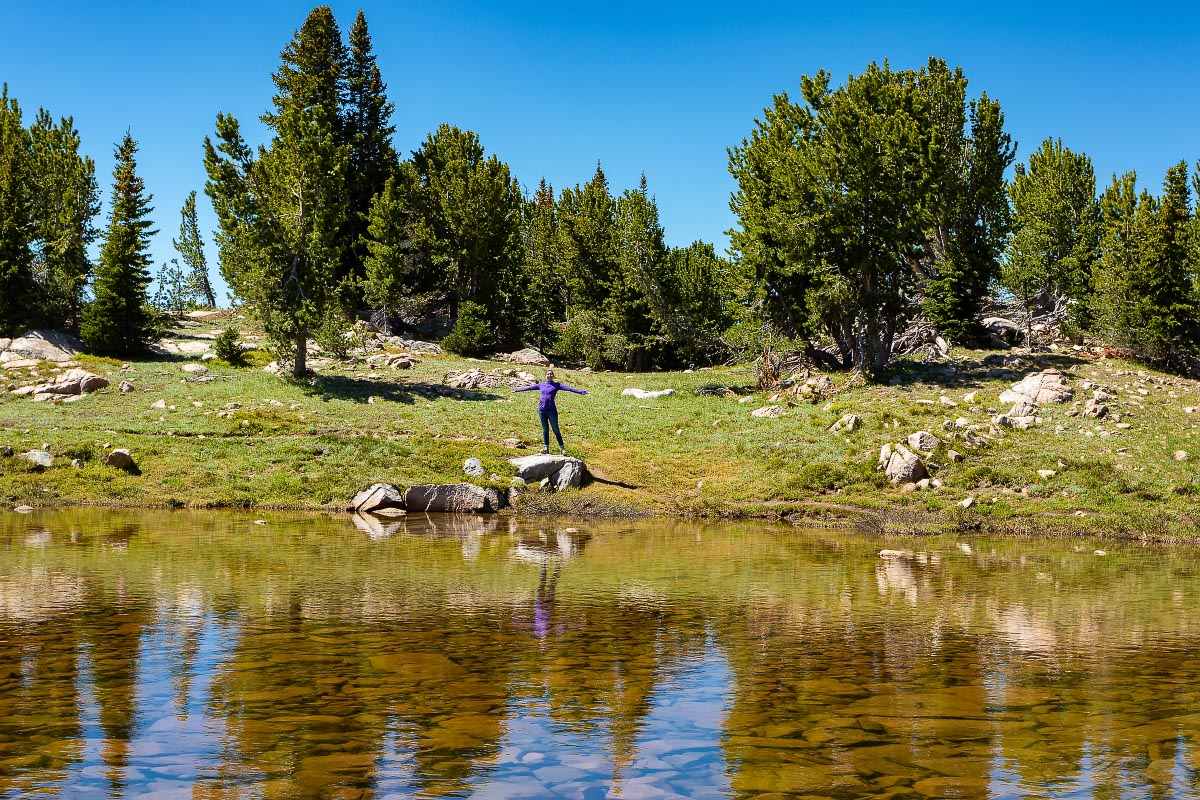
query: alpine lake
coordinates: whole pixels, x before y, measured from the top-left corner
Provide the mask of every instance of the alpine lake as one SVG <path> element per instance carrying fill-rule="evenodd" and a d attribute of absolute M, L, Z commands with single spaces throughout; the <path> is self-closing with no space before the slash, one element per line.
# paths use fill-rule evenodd
<path fill-rule="evenodd" d="M 585 798 L 1200 798 L 1200 549 L 1060 538 L 904 538 L 768 525 L 423 516 L 354 522 L 349 516 L 72 509 L 0 514 L 0 798 Z"/>

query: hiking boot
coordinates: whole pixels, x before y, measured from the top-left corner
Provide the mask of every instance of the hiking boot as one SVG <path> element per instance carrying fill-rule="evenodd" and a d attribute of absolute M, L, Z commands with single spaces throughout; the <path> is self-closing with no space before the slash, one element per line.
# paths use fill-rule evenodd
<path fill-rule="evenodd" d="M 549 454 L 549 449 L 544 447 L 540 452 L 540 454 Z"/>

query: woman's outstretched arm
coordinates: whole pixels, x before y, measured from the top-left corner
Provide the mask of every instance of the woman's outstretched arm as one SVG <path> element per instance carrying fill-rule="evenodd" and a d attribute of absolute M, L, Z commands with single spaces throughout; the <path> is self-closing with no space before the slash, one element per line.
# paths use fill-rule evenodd
<path fill-rule="evenodd" d="M 564 390 L 583 395 L 588 395 L 589 391 L 577 389 L 563 384 L 558 384 L 558 389 Z"/>
<path fill-rule="evenodd" d="M 534 384 L 526 387 L 514 389 L 514 393 L 520 392 L 531 391 L 536 390 L 540 388 L 540 384 Z"/>

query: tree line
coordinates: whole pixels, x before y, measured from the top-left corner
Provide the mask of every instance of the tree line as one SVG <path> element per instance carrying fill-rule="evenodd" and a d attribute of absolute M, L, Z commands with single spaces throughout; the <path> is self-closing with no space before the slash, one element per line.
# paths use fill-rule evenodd
<path fill-rule="evenodd" d="M 1159 197 L 1137 187 L 1134 173 L 1119 176 L 1098 199 L 1090 160 L 1050 138 L 1020 164 L 999 103 L 985 93 L 969 98 L 964 71 L 935 58 L 916 71 L 875 64 L 836 87 L 826 71 L 801 78 L 799 97 L 778 94 L 746 139 L 729 150 L 729 167 L 738 184 L 729 204 L 737 218 L 728 259 L 704 242 L 669 248 L 648 183 L 614 192 L 599 162 L 590 181 L 556 191 L 544 179 L 529 193 L 474 132 L 443 124 L 404 159 L 394 146 L 393 112 L 362 11 L 344 37 L 329 7 L 316 7 L 283 50 L 270 109 L 262 115 L 270 139 L 256 148 L 245 141 L 237 118 L 221 113 L 204 145 L 205 191 L 216 213 L 219 269 L 234 296 L 259 320 L 278 354 L 304 376 L 309 340 L 333 341 L 366 311 L 385 330 L 440 315 L 454 325 L 443 344 L 470 356 L 527 343 L 576 364 L 636 370 L 720 362 L 776 347 L 799 350 L 817 365 L 875 373 L 890 365 L 905 327 L 920 320 L 951 341 L 969 343 L 985 336 L 981 320 L 988 299 L 1003 295 L 1062 320 L 1071 335 L 1097 334 L 1151 361 L 1181 366 L 1200 343 L 1196 317 L 1197 225 L 1185 162 L 1170 169 Z M 128 134 L 117 150 L 112 211 L 96 265 L 88 261 L 99 200 L 92 162 L 81 155 L 70 118 L 54 122 L 44 110 L 27 129 L 6 89 L 0 116 L 0 330 L 36 322 L 75 329 L 96 352 L 129 353 L 149 340 L 159 310 L 215 305 L 192 193 L 182 209 L 177 259 L 162 267 L 150 299 L 150 198 L 136 173 L 136 144 Z"/>

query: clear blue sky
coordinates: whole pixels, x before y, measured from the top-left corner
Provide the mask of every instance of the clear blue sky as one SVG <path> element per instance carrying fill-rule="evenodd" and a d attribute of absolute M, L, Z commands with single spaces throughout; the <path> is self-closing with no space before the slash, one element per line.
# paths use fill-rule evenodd
<path fill-rule="evenodd" d="M 876 59 L 902 68 L 919 66 L 932 54 L 964 68 L 973 95 L 985 90 L 1001 102 L 1022 160 L 1048 135 L 1090 155 L 1102 186 L 1112 173 L 1132 169 L 1156 191 L 1169 164 L 1200 159 L 1200 12 L 1195 3 L 987 3 L 925 4 L 914 10 L 901 3 L 525 2 L 333 2 L 343 32 L 363 7 L 395 109 L 396 147 L 406 154 L 442 121 L 475 130 L 530 191 L 544 175 L 557 189 L 586 181 L 601 160 L 614 191 L 635 186 L 643 171 L 656 198 L 670 245 L 704 239 L 724 248 L 731 225 L 726 148 L 741 141 L 776 91 L 795 91 L 800 76 L 826 67 L 838 81 Z M 31 118 L 39 105 L 75 119 L 87 153 L 95 158 L 107 209 L 113 146 L 128 128 L 140 145 L 140 171 L 154 196 L 157 261 L 175 256 L 169 240 L 178 232 L 179 209 L 188 191 L 204 189 L 201 145 L 218 111 L 233 113 L 255 145 L 264 136 L 256 118 L 269 107 L 278 55 L 313 5 L 272 0 L 120 3 L 2 0 L 0 12 L 6 31 L 0 54 L 0 76 Z M 201 217 L 215 274 L 211 208 L 203 201 Z"/>

